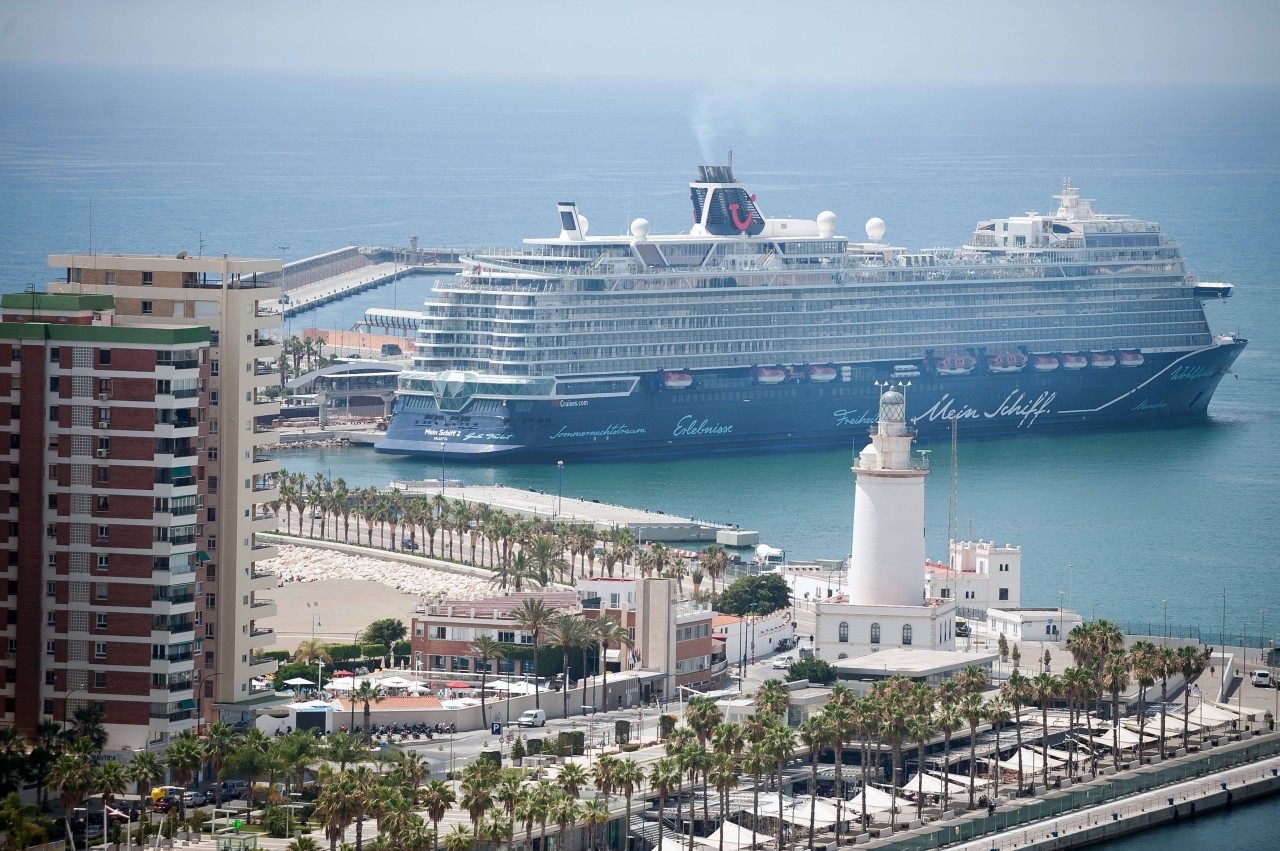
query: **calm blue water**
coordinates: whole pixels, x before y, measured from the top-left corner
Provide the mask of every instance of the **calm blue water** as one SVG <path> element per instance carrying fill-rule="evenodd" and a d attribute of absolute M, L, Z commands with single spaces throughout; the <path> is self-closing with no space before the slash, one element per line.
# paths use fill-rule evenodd
<path fill-rule="evenodd" d="M 1277 375 L 1280 298 L 1273 285 L 1275 228 L 1280 219 L 1280 91 L 1272 89 L 978 90 L 755 90 L 694 125 L 696 91 L 676 87 L 441 80 L 415 82 L 0 69 L 0 290 L 49 281 L 46 254 L 91 248 L 101 252 L 198 252 L 296 259 L 350 244 L 405 244 L 412 233 L 425 245 L 505 245 L 558 231 L 554 202 L 575 199 L 597 232 L 620 232 L 639 215 L 661 232 L 688 227 L 687 183 L 699 163 L 723 160 L 728 148 L 767 216 L 837 212 L 842 232 L 856 238 L 873 214 L 888 221 L 887 240 L 914 248 L 961 243 L 978 219 L 1047 208 L 1066 174 L 1103 210 L 1156 218 L 1180 241 L 1195 275 L 1235 282 L 1238 296 L 1210 312 L 1216 329 L 1241 331 L 1252 343 L 1215 397 L 1209 422 L 1195 428 L 960 445 L 960 534 L 1023 545 L 1027 602 L 1057 605 L 1060 593 L 1080 611 L 1126 620 L 1190 624 L 1220 630 L 1225 590 L 1229 632 L 1257 635 L 1265 608 L 1268 635 L 1280 630 L 1280 592 L 1274 558 L 1280 550 L 1280 385 Z M 738 523 L 797 557 L 841 557 L 848 553 L 853 485 L 847 450 L 749 458 L 566 466 L 564 493 Z M 287 457 L 286 466 L 328 471 L 359 484 L 435 474 L 435 465 L 346 450 Z M 411 279 L 295 319 L 292 327 L 349 327 L 369 305 L 416 307 L 429 279 Z M 1217 847 L 1256 848 L 1262 825 L 1280 815 L 1280 804 L 1269 803 L 1194 824 L 1212 826 Z M 928 553 L 946 555 L 948 446 L 939 445 L 928 500 Z M 553 465 L 452 469 L 448 475 L 554 491 Z M 1119 844 L 1144 849 L 1160 833 Z"/>

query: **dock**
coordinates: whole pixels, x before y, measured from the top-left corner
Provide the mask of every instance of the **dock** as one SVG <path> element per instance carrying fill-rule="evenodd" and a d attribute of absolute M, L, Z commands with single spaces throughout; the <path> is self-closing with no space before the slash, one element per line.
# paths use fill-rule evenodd
<path fill-rule="evenodd" d="M 262 308 L 290 317 L 369 289 L 383 286 L 405 277 L 419 275 L 454 275 L 462 269 L 460 259 L 463 249 L 420 249 L 413 245 L 408 248 L 363 248 L 351 246 L 284 264 L 282 271 L 273 278 L 282 290 L 281 300 L 264 302 Z"/>
<path fill-rule="evenodd" d="M 448 498 L 489 505 L 511 514 L 589 525 L 602 532 L 619 527 L 629 528 L 639 542 L 684 543 L 719 543 L 726 546 L 744 546 L 738 541 L 749 540 L 758 542 L 758 533 L 740 530 L 733 526 L 656 512 L 531 490 L 524 490 L 498 485 L 464 485 L 452 480 L 430 480 L 393 482 L 389 485 L 405 493 L 431 495 L 442 494 Z"/>

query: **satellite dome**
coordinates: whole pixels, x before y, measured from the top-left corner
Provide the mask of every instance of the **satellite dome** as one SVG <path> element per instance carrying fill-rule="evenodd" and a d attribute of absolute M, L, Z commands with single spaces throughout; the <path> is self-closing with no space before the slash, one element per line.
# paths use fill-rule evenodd
<path fill-rule="evenodd" d="M 645 239 L 648 235 L 650 231 L 650 225 L 649 221 L 643 218 L 637 218 L 630 224 L 630 231 L 633 237 L 637 239 Z"/>
<path fill-rule="evenodd" d="M 589 223 L 588 218 L 580 214 L 578 215 L 579 229 L 583 236 L 587 235 L 589 228 Z"/>
<path fill-rule="evenodd" d="M 835 231 L 837 218 L 833 212 L 829 211 L 822 211 L 816 218 L 820 238 L 829 238 L 833 236 Z"/>
<path fill-rule="evenodd" d="M 886 228 L 884 220 L 878 217 L 872 217 L 866 223 L 865 228 L 868 238 L 873 241 L 879 241 L 884 235 Z"/>

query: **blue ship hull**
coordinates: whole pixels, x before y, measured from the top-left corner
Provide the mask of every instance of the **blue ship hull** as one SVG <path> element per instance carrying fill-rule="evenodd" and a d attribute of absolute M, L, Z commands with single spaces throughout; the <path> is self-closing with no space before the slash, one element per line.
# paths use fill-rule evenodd
<path fill-rule="evenodd" d="M 1035 372 L 1030 364 L 1017 373 L 994 373 L 980 367 L 965 375 L 926 374 L 894 379 L 894 364 L 858 364 L 856 378 L 844 374 L 825 384 L 798 378 L 763 386 L 744 378 L 739 388 L 696 381 L 685 389 L 669 389 L 654 375 L 626 397 L 507 401 L 498 413 L 448 413 L 405 406 L 400 397 L 386 437 L 374 447 L 380 453 L 439 457 L 443 454 L 456 462 L 529 461 L 571 459 L 619 459 L 809 448 L 862 442 L 875 420 L 880 390 L 871 379 L 912 382 L 907 391 L 908 415 L 922 438 L 948 435 L 953 418 L 966 438 L 1081 431 L 1149 425 L 1203 417 L 1216 387 L 1248 342 L 1240 339 L 1187 353 L 1146 354 L 1143 365 Z"/>

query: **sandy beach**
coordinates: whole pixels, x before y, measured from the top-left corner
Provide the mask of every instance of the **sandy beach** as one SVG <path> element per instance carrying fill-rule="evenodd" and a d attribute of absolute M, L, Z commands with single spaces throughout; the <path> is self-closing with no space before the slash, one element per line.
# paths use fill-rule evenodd
<path fill-rule="evenodd" d="M 280 544 L 278 558 L 261 562 L 261 568 L 275 572 L 281 581 L 271 595 L 277 603 L 277 614 L 271 621 L 276 637 L 274 648 L 293 651 L 301 640 L 311 638 L 314 618 L 314 635 L 336 642 L 351 642 L 356 634 L 375 619 L 390 617 L 400 618 L 408 628 L 415 607 L 446 594 L 451 598 L 482 597 L 496 592 L 487 579 L 443 571 L 428 566 L 354 555 L 317 548 Z"/>

